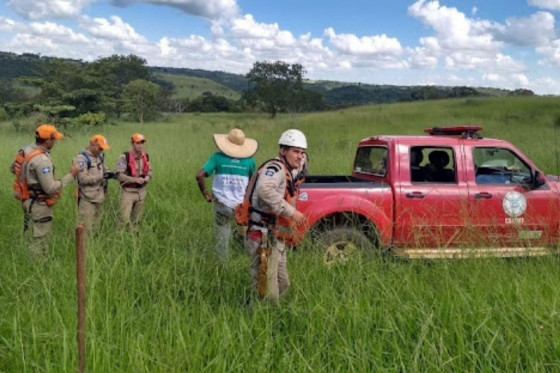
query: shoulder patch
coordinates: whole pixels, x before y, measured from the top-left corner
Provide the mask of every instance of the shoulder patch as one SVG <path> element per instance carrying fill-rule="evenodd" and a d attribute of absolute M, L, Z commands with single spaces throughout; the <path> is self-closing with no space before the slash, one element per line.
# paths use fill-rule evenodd
<path fill-rule="evenodd" d="M 125 167 L 126 165 L 126 163 L 122 161 L 119 161 L 118 166 L 121 167 Z"/>
<path fill-rule="evenodd" d="M 41 171 L 43 174 L 47 174 L 50 173 L 51 169 L 49 166 L 45 166 L 47 167 L 43 167 Z"/>
<path fill-rule="evenodd" d="M 270 177 L 274 176 L 277 171 L 278 170 L 276 170 L 272 168 L 267 168 L 265 171 L 265 175 Z"/>
<path fill-rule="evenodd" d="M 78 161 L 78 165 L 81 167 L 83 167 L 85 165 L 84 161 Z"/>
<path fill-rule="evenodd" d="M 267 165 L 266 170 L 274 170 L 274 172 L 276 172 L 280 171 L 281 167 L 281 166 L 275 163 L 270 163 L 272 164 Z"/>

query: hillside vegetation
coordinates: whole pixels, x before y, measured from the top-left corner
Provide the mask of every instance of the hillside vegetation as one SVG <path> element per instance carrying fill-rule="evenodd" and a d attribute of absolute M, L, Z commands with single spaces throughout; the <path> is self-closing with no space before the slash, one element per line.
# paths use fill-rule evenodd
<path fill-rule="evenodd" d="M 305 80 L 303 85 L 305 89 L 322 94 L 325 108 L 332 109 L 375 103 L 388 103 L 429 100 L 446 98 L 471 97 L 529 96 L 534 95 L 532 91 L 521 89 L 513 91 L 488 87 L 442 86 L 407 86 L 366 84 L 362 82 L 343 82 L 319 80 Z M 219 71 L 209 71 L 198 69 L 162 67 L 150 66 L 149 70 L 153 75 L 153 79 L 171 91 L 171 97 L 175 100 L 194 100 L 204 95 L 211 95 L 233 101 L 237 101 L 248 86 L 248 82 L 244 74 L 236 74 Z M 29 54 L 16 55 L 12 53 L 0 52 L 0 81 L 10 81 L 25 78 L 43 78 L 46 72 L 43 68 L 45 63 L 59 60 L 74 64 L 89 65 L 82 61 L 55 58 Z M 239 111 L 239 107 L 235 104 L 227 105 L 233 111 Z M 0 105 L 2 102 L 2 90 L 0 86 Z M 196 104 L 197 108 L 207 106 Z"/>
<path fill-rule="evenodd" d="M 213 95 L 226 97 L 228 99 L 233 100 L 237 100 L 241 97 L 240 92 L 232 90 L 230 88 L 210 79 L 191 76 L 156 72 L 154 75 L 155 79 L 160 79 L 170 83 L 173 87 L 172 94 L 172 98 L 177 99 L 194 99 L 208 92 L 213 94 Z"/>
<path fill-rule="evenodd" d="M 118 188 L 114 182 L 110 185 L 103 228 L 87 242 L 87 372 L 529 372 L 560 371 L 560 281 L 560 257 L 418 261 L 376 257 L 327 268 L 310 241 L 287 254 L 292 289 L 280 309 L 257 303 L 253 309 L 246 306 L 249 290 L 248 257 L 240 246 L 232 247 L 229 267 L 220 269 L 214 256 L 211 206 L 199 195 L 194 176 L 215 148 L 211 135 L 237 127 L 259 141 L 258 164 L 276 154 L 278 136 L 287 128 L 300 128 L 308 137 L 312 174 L 349 174 L 357 141 L 368 136 L 382 134 L 420 134 L 426 127 L 477 123 L 484 126 L 483 135 L 512 141 L 547 173 L 558 173 L 558 132 L 560 97 L 511 97 L 444 100 L 395 104 L 371 105 L 337 111 L 295 115 L 280 114 L 273 121 L 264 114 L 183 114 L 169 117 L 167 121 L 138 124 L 119 122 L 96 129 L 84 127 L 65 130 L 66 136 L 51 152 L 59 176 L 64 175 L 73 157 L 96 131 L 106 135 L 112 148 L 105 156 L 111 169 L 120 152 L 128 149 L 131 132 L 144 132 L 155 175 L 148 188 L 147 212 L 138 235 L 116 229 Z M 72 185 L 65 188 L 61 203 L 55 207 L 54 229 L 51 245 L 52 258 L 43 263 L 31 263 L 21 237 L 21 207 L 11 195 L 9 165 L 18 147 L 33 140 L 33 128 L 16 130 L 9 121 L 0 124 L 3 145 L 0 149 L 0 177 L 4 185 L 0 192 L 0 372 L 67 372 L 77 369 L 76 328 L 76 292 L 74 234 L 76 211 Z"/>

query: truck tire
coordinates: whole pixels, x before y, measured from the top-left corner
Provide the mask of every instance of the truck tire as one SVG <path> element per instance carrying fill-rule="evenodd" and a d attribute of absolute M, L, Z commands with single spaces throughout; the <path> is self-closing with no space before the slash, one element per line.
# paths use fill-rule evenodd
<path fill-rule="evenodd" d="M 323 255 L 323 261 L 329 266 L 337 262 L 345 262 L 352 257 L 367 256 L 371 255 L 375 248 L 366 235 L 359 230 L 347 227 L 335 227 L 322 233 L 316 242 Z"/>

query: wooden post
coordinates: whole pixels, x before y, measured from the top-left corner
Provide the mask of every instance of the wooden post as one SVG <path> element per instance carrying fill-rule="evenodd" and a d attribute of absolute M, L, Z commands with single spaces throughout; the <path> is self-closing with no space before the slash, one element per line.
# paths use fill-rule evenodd
<path fill-rule="evenodd" d="M 85 324 L 86 302 L 86 236 L 85 223 L 81 222 L 76 229 L 76 259 L 77 281 L 77 333 L 78 355 L 78 373 L 84 373 L 85 371 L 86 348 L 85 345 Z"/>

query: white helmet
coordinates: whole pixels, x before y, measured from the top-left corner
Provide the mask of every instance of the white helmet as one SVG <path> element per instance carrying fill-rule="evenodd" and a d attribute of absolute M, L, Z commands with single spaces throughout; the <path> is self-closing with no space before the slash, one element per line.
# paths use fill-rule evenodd
<path fill-rule="evenodd" d="M 290 129 L 284 132 L 283 132 L 279 139 L 278 144 L 286 146 L 302 148 L 303 149 L 307 149 L 307 142 L 306 137 L 300 130 L 294 129 Z"/>

